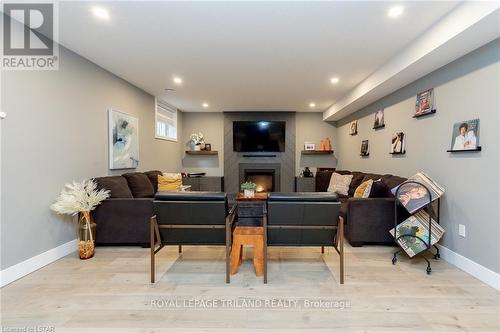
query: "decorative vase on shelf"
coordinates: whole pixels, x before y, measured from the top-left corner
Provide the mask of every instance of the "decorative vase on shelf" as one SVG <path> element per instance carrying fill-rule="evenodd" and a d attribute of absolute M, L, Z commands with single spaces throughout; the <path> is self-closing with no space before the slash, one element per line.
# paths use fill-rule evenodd
<path fill-rule="evenodd" d="M 96 233 L 96 224 L 92 221 L 90 211 L 85 211 L 80 213 L 78 235 L 79 233 L 79 255 L 80 259 L 88 259 L 93 257 L 95 252 L 95 246 L 94 242 Z"/>
<path fill-rule="evenodd" d="M 192 146 L 193 151 L 201 151 L 201 145 L 197 144 L 199 145 L 196 144 Z"/>

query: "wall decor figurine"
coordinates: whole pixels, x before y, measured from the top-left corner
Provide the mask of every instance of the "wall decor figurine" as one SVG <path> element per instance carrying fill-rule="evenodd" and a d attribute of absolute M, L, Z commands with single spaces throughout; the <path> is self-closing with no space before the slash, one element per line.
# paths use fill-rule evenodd
<path fill-rule="evenodd" d="M 430 89 L 419 93 L 418 92 L 416 99 L 415 109 L 415 113 L 413 117 L 416 118 L 426 115 L 431 114 L 436 112 L 435 108 L 434 107 L 434 95 L 433 88 Z"/>
<path fill-rule="evenodd" d="M 110 109 L 108 111 L 108 126 L 109 148 L 109 169 L 126 169 L 137 168 L 139 164 L 139 121 L 137 117 L 116 110 Z"/>
<path fill-rule="evenodd" d="M 469 151 L 480 150 L 481 148 L 479 142 L 479 137 L 480 133 L 479 129 L 480 121 L 479 119 L 474 119 L 472 120 L 462 121 L 454 124 L 453 128 L 452 137 L 451 148 L 448 152 L 471 150 Z"/>
<path fill-rule="evenodd" d="M 376 129 L 385 127 L 384 110 L 382 109 L 375 112 L 373 129 Z"/>
<path fill-rule="evenodd" d="M 405 148 L 406 144 L 406 137 L 404 133 L 402 132 L 395 132 L 393 135 L 391 145 L 391 154 L 405 154 L 406 152 Z"/>
<path fill-rule="evenodd" d="M 350 124 L 350 135 L 356 135 L 357 133 L 357 125 L 358 121 L 357 120 L 353 120 Z"/>

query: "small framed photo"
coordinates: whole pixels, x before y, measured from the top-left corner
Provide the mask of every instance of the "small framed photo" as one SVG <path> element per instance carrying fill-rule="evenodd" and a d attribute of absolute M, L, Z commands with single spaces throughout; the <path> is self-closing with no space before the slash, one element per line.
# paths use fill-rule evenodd
<path fill-rule="evenodd" d="M 363 156 L 368 156 L 369 154 L 369 141 L 367 140 L 363 140 L 361 144 L 361 148 L 360 155 Z"/>
<path fill-rule="evenodd" d="M 376 129 L 385 127 L 384 110 L 382 109 L 375 112 L 373 129 Z"/>
<path fill-rule="evenodd" d="M 357 133 L 357 125 L 358 121 L 357 120 L 353 120 L 350 124 L 350 135 L 356 135 Z"/>
<path fill-rule="evenodd" d="M 458 151 L 473 150 L 480 150 L 479 139 L 480 132 L 479 131 L 480 119 L 474 119 L 472 120 L 462 121 L 454 124 L 453 129 L 451 147 L 450 152 Z"/>
<path fill-rule="evenodd" d="M 314 151 L 315 149 L 315 144 L 310 142 L 305 142 L 304 145 L 304 150 L 309 151 Z"/>
<path fill-rule="evenodd" d="M 418 118 L 418 117 L 430 114 L 435 113 L 436 111 L 434 107 L 434 97 L 433 88 L 430 89 L 419 93 L 418 93 L 416 98 L 415 111 L 414 118 Z"/>
<path fill-rule="evenodd" d="M 205 147 L 204 150 L 207 151 L 211 151 L 211 144 L 207 143 L 205 143 Z"/>
<path fill-rule="evenodd" d="M 392 137 L 391 144 L 391 154 L 405 154 L 406 152 L 406 138 L 405 133 L 401 132 L 395 132 Z"/>

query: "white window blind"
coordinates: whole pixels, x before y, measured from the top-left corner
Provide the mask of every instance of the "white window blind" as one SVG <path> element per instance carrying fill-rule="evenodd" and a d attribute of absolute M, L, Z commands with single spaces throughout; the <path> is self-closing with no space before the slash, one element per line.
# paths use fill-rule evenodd
<path fill-rule="evenodd" d="M 156 120 L 155 124 L 156 128 L 156 138 L 168 140 L 177 141 L 177 114 L 178 110 L 174 107 L 163 101 L 157 98 L 156 101 Z"/>

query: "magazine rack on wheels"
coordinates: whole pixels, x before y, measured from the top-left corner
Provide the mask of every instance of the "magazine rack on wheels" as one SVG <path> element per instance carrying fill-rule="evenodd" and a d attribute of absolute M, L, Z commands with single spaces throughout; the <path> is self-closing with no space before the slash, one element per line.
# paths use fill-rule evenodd
<path fill-rule="evenodd" d="M 426 247 L 426 249 L 416 254 L 422 257 L 427 263 L 427 267 L 426 271 L 428 275 L 432 272 L 430 261 L 423 255 L 426 251 L 430 251 L 433 246 L 436 250 L 436 253 L 433 255 L 436 260 L 440 258 L 440 254 L 439 249 L 435 244 L 431 246 L 432 228 L 431 230 L 432 224 L 433 206 L 432 197 L 429 188 L 420 182 L 414 181 L 406 181 L 398 187 L 395 193 L 395 199 L 394 220 L 394 232 L 395 242 L 399 244 L 398 240 L 402 238 L 409 237 L 415 238 L 422 242 Z M 403 188 L 405 184 L 413 184 L 417 184 L 421 186 L 426 190 L 429 201 L 421 208 L 417 211 L 412 214 L 412 215 L 421 210 L 426 208 L 429 217 L 428 234 L 428 238 L 425 240 L 417 235 L 407 234 L 397 236 L 398 214 L 398 206 L 402 205 L 398 199 L 399 191 Z M 440 208 L 440 198 L 437 198 L 437 213 L 435 217 L 435 221 L 439 224 Z M 397 261 L 397 254 L 403 251 L 402 247 L 400 249 L 393 253 L 392 264 L 395 265 Z"/>

